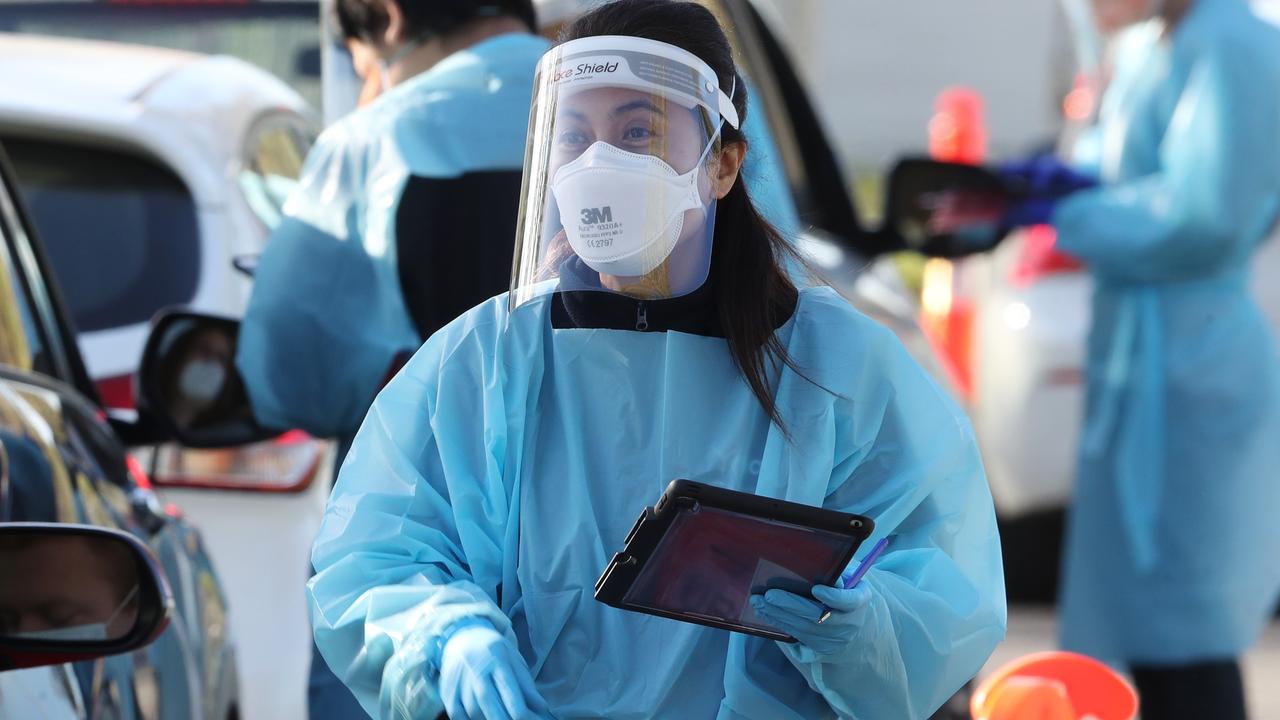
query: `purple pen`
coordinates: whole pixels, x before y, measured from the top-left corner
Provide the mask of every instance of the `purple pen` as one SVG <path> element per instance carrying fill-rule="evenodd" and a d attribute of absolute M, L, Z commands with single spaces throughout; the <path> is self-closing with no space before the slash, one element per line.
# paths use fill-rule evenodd
<path fill-rule="evenodd" d="M 878 541 L 860 563 L 851 576 L 840 584 L 841 589 L 850 589 L 856 586 L 869 569 L 871 565 L 884 551 L 889 541 L 889 537 L 887 536 Z M 826 621 L 832 614 L 832 609 L 825 606 L 817 622 L 820 624 Z"/>

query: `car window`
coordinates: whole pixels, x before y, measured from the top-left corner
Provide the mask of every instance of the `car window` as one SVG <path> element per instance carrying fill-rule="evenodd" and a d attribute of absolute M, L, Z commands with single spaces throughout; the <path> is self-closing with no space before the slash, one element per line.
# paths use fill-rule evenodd
<path fill-rule="evenodd" d="M 5 247 L 0 253 L 0 295 L 0 363 L 22 370 L 49 373 L 51 369 L 46 361 L 42 342 L 37 331 L 30 301 L 10 259 L 10 240 L 7 236 L 3 239 Z M 0 227 L 0 233 L 6 232 Z"/>
<path fill-rule="evenodd" d="M 268 230 L 274 229 L 281 219 L 284 202 L 297 184 L 307 152 L 315 139 L 314 131 L 301 117 L 291 115 L 275 114 L 264 117 L 256 123 L 249 135 L 238 180 L 242 192 L 251 209 Z"/>
<path fill-rule="evenodd" d="M 62 142 L 10 137 L 2 138 L 12 162 L 20 188 L 78 331 L 87 332 L 147 322 L 163 306 L 188 303 L 195 295 L 199 279 L 200 249 L 196 209 L 189 191 L 178 177 L 158 163 L 126 151 L 109 150 Z"/>
<path fill-rule="evenodd" d="M 21 370 L 52 374 L 53 370 L 45 349 L 44 343 L 37 328 L 35 310 L 25 285 L 18 273 L 20 266 L 14 260 L 12 252 L 16 239 L 10 236 L 11 230 L 7 221 L 0 223 L 0 363 Z M 4 197 L 4 201 L 8 204 L 9 197 Z M 7 192 L 0 187 L 0 193 Z"/>
<path fill-rule="evenodd" d="M 804 88 L 783 46 L 754 5 L 747 0 L 718 0 L 708 5 L 720 9 L 729 20 L 740 65 L 754 82 L 770 121 L 802 222 L 842 239 L 849 246 L 863 254 L 872 255 L 880 250 L 878 237 L 863 230 L 841 168 Z"/>

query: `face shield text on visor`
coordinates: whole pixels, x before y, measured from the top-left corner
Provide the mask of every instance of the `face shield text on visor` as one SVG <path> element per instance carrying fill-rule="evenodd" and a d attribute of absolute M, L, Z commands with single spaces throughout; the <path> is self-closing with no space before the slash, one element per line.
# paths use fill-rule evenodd
<path fill-rule="evenodd" d="M 693 292 L 705 282 L 709 271 L 715 207 L 714 178 L 717 170 L 721 121 L 737 128 L 738 116 L 711 69 L 697 57 L 673 45 L 632 37 L 602 36 L 570 41 L 547 53 L 539 64 L 532 109 L 510 307 L 552 291 L 600 290 L 650 299 L 669 298 Z"/>

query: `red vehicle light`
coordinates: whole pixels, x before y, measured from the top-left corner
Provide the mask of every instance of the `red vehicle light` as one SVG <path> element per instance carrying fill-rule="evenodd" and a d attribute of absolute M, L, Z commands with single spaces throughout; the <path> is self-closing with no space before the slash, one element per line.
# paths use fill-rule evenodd
<path fill-rule="evenodd" d="M 113 409 L 131 410 L 135 408 L 133 375 L 121 375 L 100 379 L 94 383 L 104 406 Z"/>
<path fill-rule="evenodd" d="M 973 398 L 972 342 L 975 308 L 972 301 L 957 284 L 955 266 L 947 260 L 935 259 L 926 263 L 923 281 L 921 326 L 923 333 L 938 357 L 944 371 L 959 394 L 967 401 Z"/>
<path fill-rule="evenodd" d="M 286 494 L 304 492 L 320 474 L 326 444 L 300 431 L 291 431 L 272 441 L 230 448 L 206 449 L 166 448 L 157 463 L 154 482 L 162 488 L 171 487 L 213 489 Z"/>
<path fill-rule="evenodd" d="M 153 489 L 152 483 L 138 460 L 132 455 L 126 455 L 126 463 L 128 471 L 135 483 L 140 488 L 148 490 Z"/>

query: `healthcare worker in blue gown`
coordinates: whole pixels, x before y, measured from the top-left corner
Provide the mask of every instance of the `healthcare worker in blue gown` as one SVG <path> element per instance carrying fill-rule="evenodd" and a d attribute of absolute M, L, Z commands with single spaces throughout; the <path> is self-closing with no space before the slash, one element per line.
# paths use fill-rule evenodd
<path fill-rule="evenodd" d="M 1086 262 L 1096 283 L 1087 358 L 1087 415 L 1065 560 L 1061 631 L 1064 647 L 1128 665 L 1137 681 L 1145 718 L 1240 718 L 1245 712 L 1238 657 L 1253 643 L 1276 605 L 1280 578 L 1280 361 L 1269 329 L 1247 290 L 1251 256 L 1280 218 L 1280 32 L 1254 17 L 1244 0 L 1096 0 L 1097 17 L 1105 29 L 1139 22 L 1118 37 L 1113 80 L 1105 96 L 1099 126 L 1074 172 L 1096 173 L 1102 183 L 1057 203 L 1030 203 L 1014 210 L 1022 222 L 1053 221 L 1061 248 Z M 1041 166 L 1032 175 L 1069 177 L 1073 170 Z"/>
<path fill-rule="evenodd" d="M 287 202 L 284 221 L 273 233 L 257 268 L 254 289 L 240 335 L 237 361 L 257 419 L 267 427 L 300 428 L 316 436 L 338 438 L 343 452 L 383 382 L 430 333 L 473 305 L 507 287 L 534 67 L 549 43 L 530 33 L 535 24 L 530 0 L 336 0 L 337 24 L 358 63 L 377 63 L 385 89 L 376 100 L 326 129 L 308 156 L 299 187 Z M 315 655 L 309 693 L 312 718 L 347 718 L 362 713 L 350 694 Z"/>
<path fill-rule="evenodd" d="M 741 176 L 746 99 L 725 35 L 710 12 L 696 3 L 626 0 L 604 5 L 572 24 L 565 43 L 543 57 L 537 76 L 513 289 L 471 310 L 434 335 L 378 396 L 343 466 L 313 553 L 312 607 L 317 645 L 370 714 L 380 718 L 530 718 L 925 718 L 976 673 L 1005 633 L 1004 585 L 993 508 L 969 422 L 888 330 L 859 314 L 829 288 L 796 289 L 781 265 L 788 244 L 757 214 Z M 812 598 L 775 589 L 750 599 L 755 611 L 799 640 L 790 644 L 619 610 L 594 601 L 593 584 L 640 512 L 676 477 L 873 517 L 889 549 L 855 588 L 813 587 Z M 821 624 L 819 600 L 835 611 Z"/>

